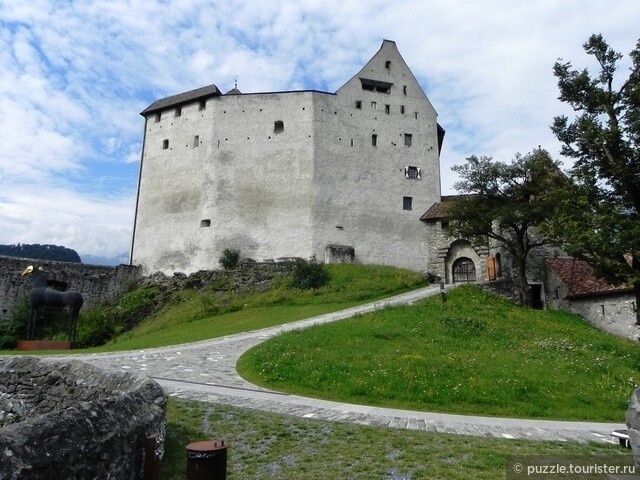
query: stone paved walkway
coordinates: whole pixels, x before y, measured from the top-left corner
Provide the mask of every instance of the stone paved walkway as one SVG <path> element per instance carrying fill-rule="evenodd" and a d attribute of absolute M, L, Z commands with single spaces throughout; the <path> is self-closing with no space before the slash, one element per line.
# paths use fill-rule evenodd
<path fill-rule="evenodd" d="M 153 378 L 172 396 L 187 398 L 303 417 L 346 422 L 374 426 L 512 439 L 612 442 L 610 434 L 613 430 L 627 428 L 622 424 L 529 420 L 419 412 L 357 405 L 314 399 L 270 391 L 249 383 L 238 376 L 235 367 L 238 358 L 250 348 L 268 339 L 290 330 L 331 322 L 392 305 L 411 303 L 439 292 L 439 287 L 428 287 L 377 302 L 285 325 L 189 344 L 140 351 L 82 355 L 52 356 L 50 360 L 81 359 L 107 370 L 124 371 Z"/>

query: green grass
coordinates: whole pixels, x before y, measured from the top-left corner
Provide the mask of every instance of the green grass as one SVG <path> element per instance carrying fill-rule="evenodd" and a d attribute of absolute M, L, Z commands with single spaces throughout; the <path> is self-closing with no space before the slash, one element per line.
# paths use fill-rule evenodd
<path fill-rule="evenodd" d="M 326 480 L 349 479 L 441 479 L 456 480 L 505 478 L 505 465 L 508 455 L 605 455 L 606 462 L 632 464 L 630 451 L 611 444 L 582 444 L 575 442 L 540 442 L 454 435 L 353 425 L 260 412 L 221 405 L 174 399 L 170 399 L 168 407 L 165 458 L 161 467 L 161 480 L 183 480 L 186 476 L 186 445 L 195 441 L 221 439 L 228 445 L 228 479 L 319 479 Z"/>
<path fill-rule="evenodd" d="M 427 285 L 424 277 L 412 271 L 389 267 L 346 264 L 324 265 L 331 279 L 326 286 L 315 290 L 300 290 L 292 287 L 288 277 L 277 277 L 270 288 L 263 292 L 247 294 L 241 292 L 219 294 L 216 284 L 205 290 L 184 290 L 173 294 L 172 302 L 146 318 L 132 329 L 121 334 L 103 346 L 74 350 L 75 353 L 83 353 L 145 349 L 198 341 L 279 325 L 340 310 Z M 140 296 L 134 292 L 127 296 L 136 299 Z M 17 352 L 4 350 L 0 354 L 14 354 Z M 83 320 L 81 315 L 78 328 L 81 329 Z"/>
<path fill-rule="evenodd" d="M 640 345 L 601 332 L 574 315 L 556 311 L 534 311 L 521 309 L 471 285 L 451 290 L 444 305 L 435 296 L 415 306 L 395 307 L 340 322 L 287 333 L 259 345 L 242 356 L 237 367 L 242 376 L 252 382 L 272 389 L 332 400 L 416 410 L 512 417 L 619 422 L 623 420 L 629 397 L 635 385 L 640 384 Z"/>

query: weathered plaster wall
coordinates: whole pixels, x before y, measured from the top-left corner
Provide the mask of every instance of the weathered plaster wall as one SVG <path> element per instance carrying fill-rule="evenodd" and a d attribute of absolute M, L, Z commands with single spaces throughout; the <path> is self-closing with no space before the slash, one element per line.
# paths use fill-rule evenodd
<path fill-rule="evenodd" d="M 103 303 L 116 298 L 125 292 L 130 284 L 140 278 L 140 270 L 136 267 L 122 265 L 115 267 L 90 265 L 75 263 L 48 261 L 12 257 L 0 256 L 0 322 L 9 318 L 11 310 L 17 301 L 32 290 L 30 277 L 22 277 L 21 274 L 28 265 L 41 266 L 45 269 L 48 278 L 66 283 L 69 289 L 74 289 L 82 293 L 85 301 L 83 309 L 95 307 Z"/>
<path fill-rule="evenodd" d="M 145 438 L 154 433 L 164 434 L 166 399 L 164 392 L 158 384 L 148 379 L 139 379 L 127 373 L 108 373 L 79 361 L 67 363 L 43 360 L 30 357 L 2 357 L 0 362 L 0 450 L 2 457 L 0 464 L 0 478 L 13 479 L 48 480 L 52 478 L 95 478 L 140 479 L 143 473 Z"/>
<path fill-rule="evenodd" d="M 260 261 L 283 257 L 324 258 L 327 244 L 353 247 L 356 262 L 387 264 L 424 271 L 427 263 L 425 226 L 418 218 L 440 197 L 440 185 L 436 112 L 392 42 L 385 42 L 370 62 L 335 94 L 313 91 L 226 95 L 208 99 L 204 110 L 197 101 L 181 107 L 180 117 L 168 106 L 157 123 L 154 114 L 147 116 L 132 263 L 141 266 L 144 274 L 186 272 L 219 268 L 218 260 L 225 248 L 239 249 L 242 256 Z M 393 83 L 388 93 L 363 89 L 359 76 Z M 408 165 L 421 169 L 421 179 L 406 179 L 404 170 Z M 411 210 L 402 209 L 405 196 L 413 199 Z M 405 145 L 405 134 L 413 135 L 411 145 Z M 377 146 L 372 145 L 372 134 L 377 135 Z M 282 122 L 282 131 L 276 131 L 276 122 Z"/>

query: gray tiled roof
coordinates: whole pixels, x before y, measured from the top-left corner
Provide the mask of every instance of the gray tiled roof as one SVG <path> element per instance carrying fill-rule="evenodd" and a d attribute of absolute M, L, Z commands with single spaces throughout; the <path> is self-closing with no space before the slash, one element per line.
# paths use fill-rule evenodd
<path fill-rule="evenodd" d="M 165 109 L 166 108 L 175 106 L 215 96 L 219 96 L 222 95 L 216 85 L 212 84 L 212 85 L 207 86 L 179 94 L 167 97 L 156 101 L 140 113 L 145 116 L 150 113 Z"/>

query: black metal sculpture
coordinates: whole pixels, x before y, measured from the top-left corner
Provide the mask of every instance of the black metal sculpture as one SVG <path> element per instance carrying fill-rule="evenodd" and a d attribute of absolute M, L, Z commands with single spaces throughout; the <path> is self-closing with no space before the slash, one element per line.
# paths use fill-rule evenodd
<path fill-rule="evenodd" d="M 75 342 L 78 316 L 84 301 L 82 294 L 76 291 L 67 291 L 63 292 L 47 287 L 47 280 L 41 267 L 36 270 L 33 266 L 29 266 L 22 272 L 21 276 L 31 275 L 32 283 L 32 290 L 30 296 L 30 309 L 27 330 L 27 340 L 34 340 L 36 323 L 38 311 L 41 306 L 51 306 L 66 307 L 69 313 L 70 320 L 69 339 L 71 342 Z"/>

